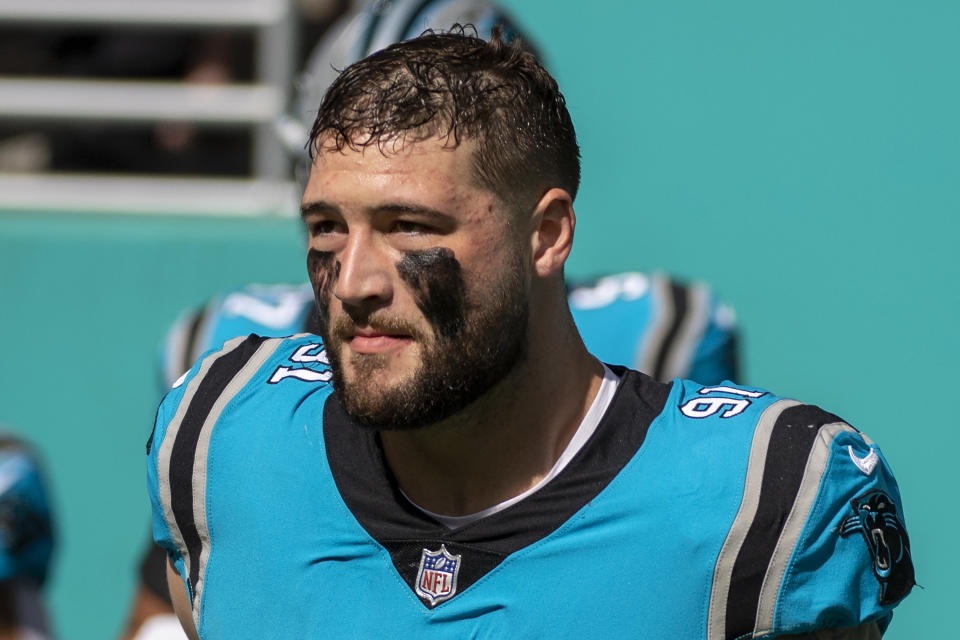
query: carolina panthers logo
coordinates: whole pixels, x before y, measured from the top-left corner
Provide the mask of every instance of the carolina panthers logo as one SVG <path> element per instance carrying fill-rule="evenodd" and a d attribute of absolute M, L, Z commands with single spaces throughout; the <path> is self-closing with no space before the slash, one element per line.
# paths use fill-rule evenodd
<path fill-rule="evenodd" d="M 895 504 L 886 493 L 879 490 L 872 490 L 852 500 L 851 504 L 854 514 L 843 520 L 840 533 L 842 538 L 858 533 L 862 535 L 872 556 L 874 573 L 880 584 L 879 604 L 884 605 L 896 603 L 908 594 L 915 582 L 907 534 L 899 519 Z"/>

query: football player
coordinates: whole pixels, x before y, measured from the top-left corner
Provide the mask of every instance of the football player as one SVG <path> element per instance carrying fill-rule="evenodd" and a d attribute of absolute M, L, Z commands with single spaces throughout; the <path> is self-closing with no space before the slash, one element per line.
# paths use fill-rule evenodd
<path fill-rule="evenodd" d="M 627 272 L 572 284 L 568 288 L 568 298 L 574 320 L 590 350 L 606 362 L 632 366 L 664 381 L 680 377 L 710 383 L 737 379 L 737 337 L 735 316 L 731 307 L 720 302 L 705 284 L 684 284 L 661 274 Z M 296 285 L 274 284 L 254 284 L 214 297 L 201 307 L 185 313 L 174 323 L 165 340 L 161 360 L 164 389 L 168 389 L 203 353 L 234 337 L 251 333 L 274 337 L 317 331 L 316 309 L 309 283 Z"/>
<path fill-rule="evenodd" d="M 584 344 L 570 311 L 563 270 L 572 247 L 580 169 L 575 131 L 556 83 L 533 55 L 494 32 L 489 41 L 460 32 L 426 35 L 390 46 L 348 67 L 327 91 L 309 136 L 313 162 L 301 205 L 308 236 L 307 267 L 317 308 L 318 335 L 236 337 L 195 364 L 163 400 L 147 450 L 155 540 L 168 552 L 170 593 L 190 637 L 460 637 L 877 638 L 915 582 L 899 490 L 878 445 L 838 417 L 820 408 L 733 383 L 659 382 L 644 373 L 598 360 Z"/>
<path fill-rule="evenodd" d="M 5 429 L 0 428 L 0 640 L 15 639 L 43 640 L 52 637 L 45 609 L 42 588 L 49 572 L 54 546 L 52 511 L 45 483 L 36 457 L 25 444 Z"/>
<path fill-rule="evenodd" d="M 605 362 L 632 366 L 662 380 L 687 377 L 707 384 L 739 379 L 736 318 L 732 308 L 720 301 L 705 283 L 684 283 L 660 273 L 626 272 L 573 283 L 567 288 L 572 315 L 589 349 Z M 304 181 L 309 161 L 304 144 L 317 107 L 327 87 L 344 67 L 394 42 L 412 38 L 430 28 L 443 29 L 457 23 L 474 25 L 483 37 L 497 24 L 512 38 L 521 33 L 503 8 L 486 0 L 396 0 L 392 2 L 372 2 L 341 18 L 314 50 L 297 87 L 297 98 L 289 114 L 277 123 L 277 131 L 296 162 L 298 177 Z M 274 337 L 318 331 L 315 304 L 309 283 L 293 284 L 253 284 L 215 296 L 199 308 L 184 312 L 171 328 L 163 344 L 160 368 L 164 392 L 202 355 L 233 337 L 253 333 Z M 139 588 L 123 639 L 131 638 L 148 618 L 151 630 L 143 639 L 179 635 L 169 619 L 170 605 L 166 593 L 164 554 L 154 546 L 141 559 Z"/>

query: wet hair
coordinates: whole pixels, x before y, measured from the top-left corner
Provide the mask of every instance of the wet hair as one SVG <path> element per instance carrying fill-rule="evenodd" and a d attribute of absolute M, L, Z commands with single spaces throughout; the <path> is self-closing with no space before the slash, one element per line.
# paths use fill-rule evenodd
<path fill-rule="evenodd" d="M 494 28 L 489 41 L 481 39 L 471 27 L 455 26 L 449 33 L 428 31 L 416 38 L 392 45 L 347 67 L 331 85 L 323 99 L 310 134 L 309 149 L 312 157 L 321 150 L 357 150 L 375 145 L 385 155 L 407 143 L 439 137 L 448 145 L 457 146 L 465 139 L 476 143 L 472 166 L 477 183 L 498 195 L 506 203 L 527 208 L 552 187 L 564 188 L 574 198 L 580 182 L 579 150 L 573 125 L 556 82 L 520 40 L 506 42 L 499 28 Z"/>

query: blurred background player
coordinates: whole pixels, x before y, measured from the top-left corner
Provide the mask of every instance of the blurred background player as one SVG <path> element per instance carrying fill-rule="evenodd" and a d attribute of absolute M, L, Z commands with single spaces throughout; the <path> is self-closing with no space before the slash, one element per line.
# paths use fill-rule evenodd
<path fill-rule="evenodd" d="M 739 377 L 733 309 L 719 302 L 705 284 L 685 285 L 663 275 L 630 272 L 571 284 L 569 298 L 573 317 L 590 350 L 603 361 L 635 367 L 662 381 L 682 377 L 709 384 Z M 304 144 L 323 94 L 342 68 L 397 41 L 415 37 L 427 29 L 447 29 L 455 23 L 474 25 L 481 36 L 487 36 L 494 25 L 504 26 L 507 36 L 521 37 L 531 49 L 535 49 L 503 8 L 486 0 L 375 0 L 341 18 L 317 44 L 299 81 L 291 114 L 277 124 L 276 131 L 295 160 L 297 178 L 304 179 L 310 167 Z M 253 284 L 213 298 L 202 307 L 182 315 L 170 331 L 162 354 L 164 391 L 206 351 L 235 336 L 256 333 L 267 336 L 282 336 L 312 329 L 313 297 L 309 283 L 289 285 Z"/>
<path fill-rule="evenodd" d="M 605 276 L 570 285 L 568 295 L 572 315 L 589 350 L 604 362 L 634 367 L 658 379 L 689 378 L 705 384 L 739 379 L 735 317 L 731 308 L 719 302 L 705 284 L 686 285 L 663 275 L 632 272 Z M 493 25 L 502 25 L 507 35 L 527 40 L 502 8 L 485 0 L 377 0 L 348 13 L 332 26 L 314 49 L 296 89 L 297 97 L 289 115 L 276 124 L 277 133 L 293 156 L 298 179 L 304 181 L 310 167 L 304 143 L 325 90 L 344 67 L 392 43 L 417 36 L 427 29 L 448 29 L 455 23 L 474 25 L 480 35 L 487 38 Z M 238 335 L 256 334 L 272 337 L 315 331 L 314 295 L 309 283 L 297 284 L 251 284 L 213 298 L 201 307 L 182 314 L 168 333 L 161 355 L 161 381 L 164 392 L 205 352 Z M 122 639 L 150 640 L 184 638 L 167 596 L 165 552 L 151 544 L 140 565 L 140 583 Z"/>
<path fill-rule="evenodd" d="M 658 379 L 688 378 L 707 384 L 738 379 L 737 342 L 734 311 L 717 300 L 706 284 L 685 285 L 660 274 L 630 272 L 612 275 L 570 285 L 568 296 L 572 315 L 591 352 L 605 362 L 635 367 Z M 277 284 L 252 284 L 213 298 L 200 308 L 184 313 L 169 331 L 161 357 L 164 392 L 206 351 L 233 337 L 252 333 L 272 337 L 284 336 L 305 331 L 315 333 L 313 295 L 308 283 L 295 285 Z"/>
<path fill-rule="evenodd" d="M 52 638 L 44 603 L 42 589 L 48 574 L 54 547 L 53 527 L 50 502 L 38 461 L 26 445 L 0 426 L 0 640 L 43 640 Z"/>

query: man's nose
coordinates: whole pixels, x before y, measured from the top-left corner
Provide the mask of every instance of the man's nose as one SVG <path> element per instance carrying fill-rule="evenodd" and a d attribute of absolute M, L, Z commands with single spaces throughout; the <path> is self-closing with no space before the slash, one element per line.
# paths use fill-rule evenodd
<path fill-rule="evenodd" d="M 350 234 L 346 246 L 339 256 L 340 264 L 339 276 L 334 287 L 334 296 L 347 306 L 360 306 L 378 303 L 389 299 L 392 293 L 390 273 L 391 265 L 388 257 L 367 230 L 361 230 Z"/>

